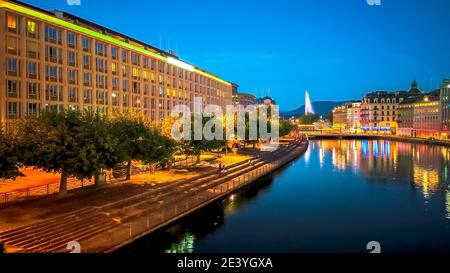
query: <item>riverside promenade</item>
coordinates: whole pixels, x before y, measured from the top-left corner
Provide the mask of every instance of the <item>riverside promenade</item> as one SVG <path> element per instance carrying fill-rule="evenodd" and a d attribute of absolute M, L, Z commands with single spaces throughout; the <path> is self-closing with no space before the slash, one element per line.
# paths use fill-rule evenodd
<path fill-rule="evenodd" d="M 111 252 L 142 237 L 168 225 L 193 212 L 221 199 L 285 165 L 305 152 L 308 147 L 308 141 L 292 141 L 285 143 L 275 152 L 262 152 L 259 157 L 253 158 L 251 164 L 246 160 L 227 166 L 227 173 L 221 173 L 214 170 L 186 179 L 180 180 L 165 184 L 139 186 L 135 185 L 121 185 L 83 195 L 46 203 L 38 208 L 30 204 L 30 210 L 26 212 L 28 221 L 24 222 L 19 220 L 21 216 L 15 214 L 14 207 L 8 208 L 0 212 L 0 241 L 6 248 L 6 252 L 24 252 L 35 253 L 58 252 L 69 252 L 73 251 L 85 253 L 98 252 Z M 46 214 L 53 216 L 46 218 Z"/>

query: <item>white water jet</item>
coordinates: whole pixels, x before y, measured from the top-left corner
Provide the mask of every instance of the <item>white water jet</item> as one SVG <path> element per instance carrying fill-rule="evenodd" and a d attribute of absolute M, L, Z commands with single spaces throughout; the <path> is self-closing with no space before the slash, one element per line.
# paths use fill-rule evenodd
<path fill-rule="evenodd" d="M 307 90 L 305 92 L 305 115 L 312 114 L 314 114 L 314 112 L 312 104 Z"/>

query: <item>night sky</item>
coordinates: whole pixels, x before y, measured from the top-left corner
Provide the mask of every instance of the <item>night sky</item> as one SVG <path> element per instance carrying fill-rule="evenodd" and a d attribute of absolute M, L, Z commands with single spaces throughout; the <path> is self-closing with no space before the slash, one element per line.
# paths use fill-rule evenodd
<path fill-rule="evenodd" d="M 258 96 L 270 95 L 276 99 L 282 110 L 294 109 L 303 104 L 305 88 L 309 91 L 312 100 L 336 100 L 359 99 L 367 92 L 375 90 L 389 90 L 408 89 L 415 74 L 421 90 L 428 90 L 439 86 L 443 78 L 450 75 L 450 0 L 381 0 L 381 6 L 369 6 L 365 0 L 275 0 L 271 1 L 229 0 L 212 0 L 206 1 L 184 0 L 157 1 L 149 0 L 81 0 L 81 6 L 69 6 L 65 0 L 25 0 L 24 2 L 47 9 L 59 9 L 82 17 L 166 50 L 175 50 L 181 58 L 240 85 L 240 92 L 251 92 Z"/>

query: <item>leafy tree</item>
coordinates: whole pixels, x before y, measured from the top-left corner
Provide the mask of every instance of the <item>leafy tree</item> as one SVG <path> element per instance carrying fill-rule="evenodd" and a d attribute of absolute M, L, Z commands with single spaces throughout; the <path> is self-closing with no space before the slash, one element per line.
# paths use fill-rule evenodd
<path fill-rule="evenodd" d="M 299 118 L 300 124 L 305 125 L 310 125 L 320 120 L 320 116 L 315 114 L 306 114 L 308 115 L 304 115 Z"/>
<path fill-rule="evenodd" d="M 94 115 L 89 113 L 81 113 L 77 111 L 65 111 L 61 112 L 53 111 L 44 111 L 38 118 L 30 117 L 19 123 L 17 137 L 20 151 L 23 162 L 26 165 L 42 169 L 47 172 L 54 172 L 61 173 L 60 190 L 61 195 L 67 194 L 67 177 L 72 176 L 80 179 L 89 178 L 100 173 L 101 169 L 107 168 L 116 164 L 118 159 L 117 152 L 114 148 L 117 143 L 108 131 L 106 120 L 98 115 Z"/>
<path fill-rule="evenodd" d="M 279 121 L 279 136 L 282 137 L 287 135 L 295 128 L 289 120 L 284 120 L 284 119 Z"/>
<path fill-rule="evenodd" d="M 80 138 L 84 139 L 85 150 L 87 154 L 86 155 L 87 160 L 85 166 L 86 170 L 89 170 L 93 172 L 95 176 L 95 184 L 99 186 L 100 182 L 99 177 L 103 170 L 114 168 L 121 160 L 118 148 L 118 140 L 112 133 L 111 124 L 106 116 L 102 116 L 98 114 L 93 114 L 87 111 L 82 118 L 82 122 L 80 130 Z"/>
<path fill-rule="evenodd" d="M 197 163 L 199 163 L 201 159 L 201 155 L 203 152 L 220 149 L 225 147 L 226 143 L 224 134 L 222 135 L 222 139 L 218 139 L 208 140 L 203 136 L 202 136 L 201 140 L 194 140 L 194 132 L 195 128 L 194 123 L 195 117 L 196 116 L 192 115 L 191 120 L 191 140 L 184 140 L 180 142 L 180 147 L 183 153 L 187 155 L 192 155 L 197 157 Z M 202 116 L 201 119 L 201 126 L 203 129 L 205 125 L 215 117 L 206 117 Z M 214 127 L 211 133 L 215 133 L 218 128 Z M 225 133 L 223 126 L 222 128 L 223 133 Z"/>
<path fill-rule="evenodd" d="M 0 179 L 15 179 L 15 178 L 23 175 L 19 170 L 20 165 L 18 155 L 18 151 L 16 142 L 11 134 L 6 134 L 0 131 Z"/>
<path fill-rule="evenodd" d="M 152 127 L 143 116 L 135 113 L 128 112 L 128 113 L 119 114 L 112 117 L 111 124 L 111 132 L 118 140 L 118 148 L 121 160 L 127 162 L 127 173 L 126 178 L 128 181 L 131 177 L 131 168 L 133 160 L 139 160 L 145 162 L 145 163 L 166 162 L 170 161 L 175 147 L 175 142 L 171 140 L 160 132 Z"/>

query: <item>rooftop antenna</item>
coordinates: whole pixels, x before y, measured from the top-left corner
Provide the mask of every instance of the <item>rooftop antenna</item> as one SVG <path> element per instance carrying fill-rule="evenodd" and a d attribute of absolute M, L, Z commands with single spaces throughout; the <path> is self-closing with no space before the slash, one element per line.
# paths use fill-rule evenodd
<path fill-rule="evenodd" d="M 162 49 L 162 37 L 160 34 L 159 41 L 159 48 Z"/>

